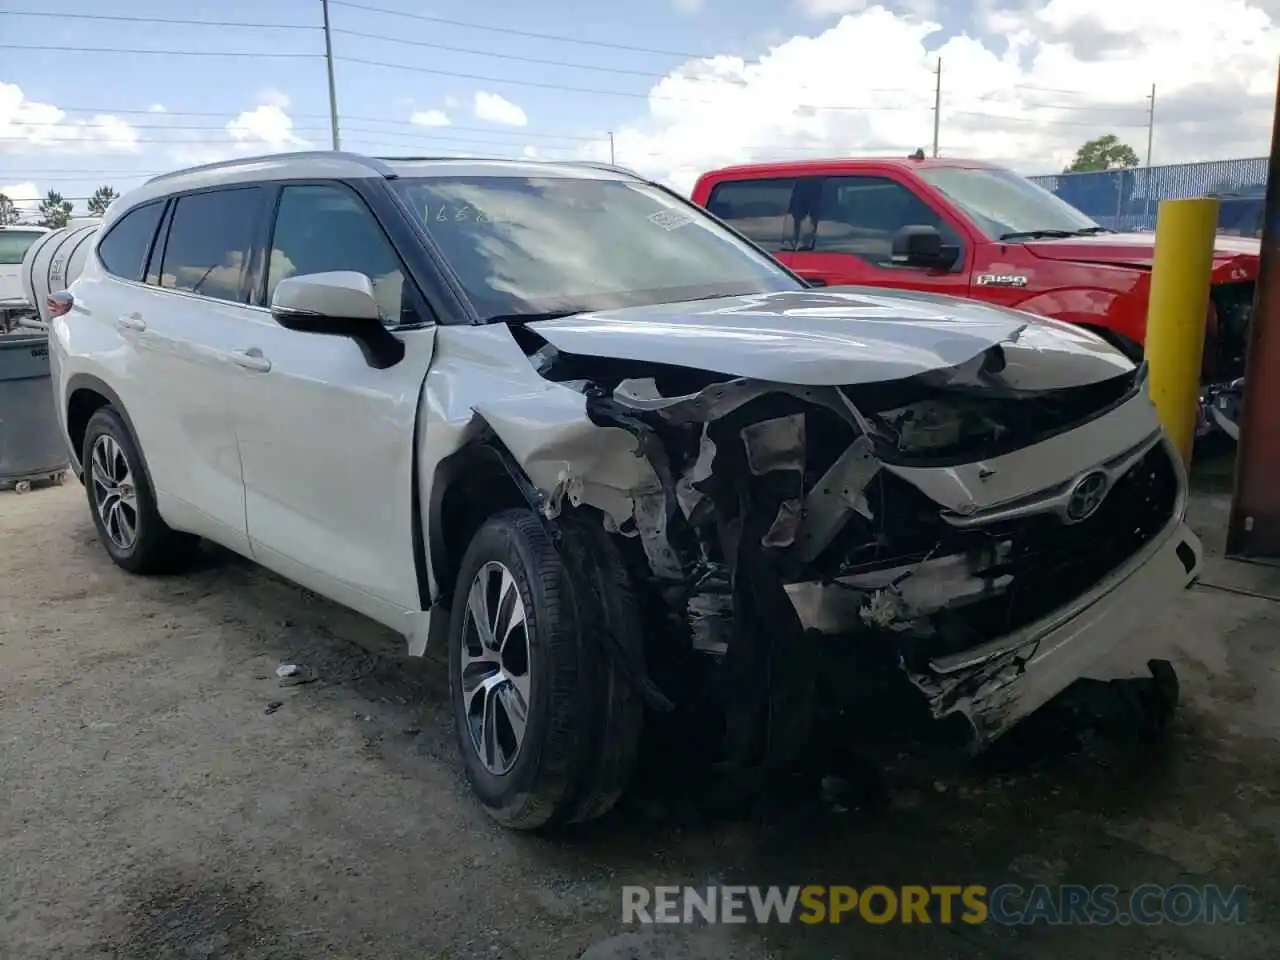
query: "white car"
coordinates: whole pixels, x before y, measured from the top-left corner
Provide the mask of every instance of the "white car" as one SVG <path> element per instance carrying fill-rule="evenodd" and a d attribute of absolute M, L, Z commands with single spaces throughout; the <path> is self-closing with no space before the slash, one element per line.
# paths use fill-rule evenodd
<path fill-rule="evenodd" d="M 25 256 L 34 243 L 49 232 L 45 227 L 17 225 L 0 225 L 0 334 L 15 326 L 18 318 L 32 314 L 32 306 L 24 294 L 21 271 Z"/>
<path fill-rule="evenodd" d="M 79 279 L 49 299 L 56 403 L 104 547 L 118 566 L 142 574 L 180 567 L 205 537 L 405 635 L 410 655 L 447 644 L 459 746 L 477 797 L 502 824 L 525 829 L 591 818 L 607 811 L 627 784 L 645 724 L 674 716 L 714 761 L 742 770 L 774 763 L 809 737 L 826 688 L 892 682 L 931 721 L 963 724 L 968 744 L 981 748 L 1071 685 L 1199 574 L 1201 546 L 1185 524 L 1186 479 L 1147 398 L 1143 371 L 1097 337 L 1072 326 L 961 299 L 879 289 L 814 289 L 707 214 L 654 182 L 601 165 L 462 160 L 386 160 L 321 151 L 202 166 L 157 178 L 113 204 Z"/>

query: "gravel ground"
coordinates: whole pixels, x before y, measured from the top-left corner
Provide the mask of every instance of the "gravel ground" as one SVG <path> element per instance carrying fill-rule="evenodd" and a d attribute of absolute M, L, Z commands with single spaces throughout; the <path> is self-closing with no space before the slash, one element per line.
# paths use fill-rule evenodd
<path fill-rule="evenodd" d="M 378 627 L 234 558 L 212 555 L 201 570 L 179 579 L 134 579 L 113 567 L 97 544 L 78 483 L 0 498 L 0 959 L 43 958 L 430 958 L 504 960 L 577 957 L 718 960 L 1076 958 L 1263 960 L 1280 956 L 1280 881 L 1274 870 L 1280 826 L 1280 682 L 1276 602 L 1246 593 L 1280 595 L 1280 575 L 1214 561 L 1205 577 L 1222 588 L 1189 590 L 1125 651 L 1126 663 L 1166 654 L 1180 667 L 1186 705 L 1172 741 L 1156 750 L 1117 746 L 1074 757 L 1048 757 L 1005 776 L 919 770 L 895 774 L 889 807 L 874 813 L 801 810 L 774 820 L 682 826 L 626 810 L 554 841 L 513 835 L 492 825 L 459 782 L 440 659 L 403 660 L 398 642 Z M 618 938 L 621 884 L 746 883 L 973 883 L 1247 884 L 1255 905 L 1248 925 L 979 928 L 888 926 L 658 928 Z M 1195 515 L 1215 545 L 1226 505 L 1221 492 L 1198 501 Z M 280 663 L 299 663 L 308 682 L 283 688 L 274 671 Z"/>

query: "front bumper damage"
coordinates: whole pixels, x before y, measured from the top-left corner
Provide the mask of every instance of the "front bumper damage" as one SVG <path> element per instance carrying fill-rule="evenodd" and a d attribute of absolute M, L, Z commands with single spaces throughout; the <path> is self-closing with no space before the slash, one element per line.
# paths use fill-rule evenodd
<path fill-rule="evenodd" d="M 1079 595 L 1012 632 L 951 653 L 920 658 L 914 669 L 903 663 L 912 684 L 926 697 L 933 720 L 964 719 L 972 735 L 969 746 L 980 750 L 1081 679 L 1143 627 L 1166 600 L 1191 584 L 1200 574 L 1203 548 L 1186 523 L 1187 479 L 1174 449 L 1158 432 L 1110 462 L 1115 482 L 1139 467 L 1144 458 L 1163 458 L 1177 483 L 1167 520 L 1155 535 Z M 786 587 L 804 626 L 826 634 L 845 633 L 867 618 L 891 620 L 903 609 L 932 612 L 1003 597 L 1013 578 L 1009 573 L 989 578 L 972 576 L 969 557 L 956 556 L 829 581 L 791 584 Z M 954 521 L 978 527 L 995 519 L 1056 511 L 1073 485 L 1060 484 L 1011 503 L 996 503 Z M 876 599 L 869 608 L 863 599 L 869 595 Z"/>
<path fill-rule="evenodd" d="M 553 487 L 541 483 L 549 519 L 568 505 L 598 509 L 654 601 L 650 678 L 676 705 L 698 705 L 679 716 L 690 742 L 704 735 L 722 766 L 776 769 L 804 749 L 823 707 L 824 688 L 839 687 L 852 710 L 885 702 L 873 688 L 890 677 L 915 701 L 912 709 L 940 727 L 962 725 L 969 750 L 985 748 L 1093 670 L 1199 574 L 1202 547 L 1184 522 L 1188 483 L 1136 372 L 1101 386 L 1086 379 L 1076 395 L 1057 383 L 1050 401 L 1023 390 L 969 412 L 987 374 L 974 368 L 958 391 L 933 379 L 915 385 L 806 386 L 709 376 L 649 364 L 650 377 L 630 364 L 564 354 L 547 344 L 529 354 L 540 375 L 582 393 L 593 425 L 631 433 L 647 482 L 623 490 L 564 464 Z M 897 456 L 884 443 L 883 423 L 866 411 L 884 393 L 900 398 L 913 415 L 895 420 L 900 444 L 917 443 L 925 454 Z M 953 406 L 986 432 L 1003 411 L 1019 426 L 997 426 L 970 454 L 955 453 L 959 428 L 947 418 Z M 931 445 L 950 443 L 951 456 L 930 456 Z M 894 727 L 898 718 L 879 712 L 871 722 Z"/>
<path fill-rule="evenodd" d="M 1070 606 L 1013 635 L 981 648 L 929 661 L 928 670 L 910 678 L 927 697 L 935 719 L 961 714 L 973 727 L 975 748 L 983 748 L 1082 678 L 1088 677 L 1101 661 L 1150 623 L 1153 609 L 1198 578 L 1203 554 L 1198 540 L 1180 517 L 1152 544 Z"/>

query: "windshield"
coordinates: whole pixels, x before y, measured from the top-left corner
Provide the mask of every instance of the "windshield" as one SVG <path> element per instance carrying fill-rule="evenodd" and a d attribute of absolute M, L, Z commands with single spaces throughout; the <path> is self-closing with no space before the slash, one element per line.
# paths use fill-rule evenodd
<path fill-rule="evenodd" d="M 0 265 L 18 265 L 22 263 L 25 254 L 28 249 L 43 233 L 36 231 L 10 230 L 0 230 Z"/>
<path fill-rule="evenodd" d="M 924 167 L 917 172 L 921 178 L 939 190 L 966 212 L 991 239 L 999 239 L 1009 234 L 1102 232 L 1103 228 L 1083 213 L 1042 187 L 1010 171 L 996 168 Z"/>
<path fill-rule="evenodd" d="M 803 286 L 765 255 L 753 249 L 689 205 L 655 187 L 632 181 L 582 178 L 454 177 L 393 180 L 393 184 L 419 217 L 449 263 L 481 318 L 518 318 L 530 315 L 573 312 L 799 289 Z"/>

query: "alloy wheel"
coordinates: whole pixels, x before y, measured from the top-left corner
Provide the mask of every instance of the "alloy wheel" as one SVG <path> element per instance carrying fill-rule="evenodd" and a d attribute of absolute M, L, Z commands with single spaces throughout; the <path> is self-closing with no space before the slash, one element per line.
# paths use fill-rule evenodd
<path fill-rule="evenodd" d="M 509 568 L 493 560 L 479 569 L 469 591 L 462 629 L 461 689 L 472 744 L 486 770 L 499 777 L 513 768 L 524 740 L 530 704 L 530 640 L 528 619 L 519 587 Z"/>
<path fill-rule="evenodd" d="M 117 440 L 108 434 L 102 434 L 95 439 L 91 449 L 89 470 L 95 507 L 107 536 L 118 550 L 127 552 L 133 548 L 137 538 L 138 516 L 136 487 L 129 462 Z"/>

